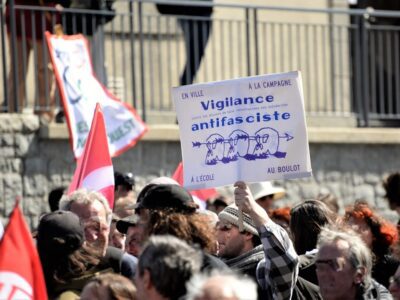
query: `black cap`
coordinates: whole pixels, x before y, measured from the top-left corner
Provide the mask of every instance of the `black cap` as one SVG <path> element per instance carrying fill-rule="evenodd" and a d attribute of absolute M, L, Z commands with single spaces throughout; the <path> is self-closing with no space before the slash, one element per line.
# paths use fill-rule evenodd
<path fill-rule="evenodd" d="M 147 185 L 139 192 L 139 193 L 137 197 L 137 201 L 135 202 L 139 203 L 135 205 L 135 208 L 139 206 L 137 205 L 142 201 L 146 194 L 152 187 L 156 186 L 156 184 L 151 184 L 151 183 Z"/>
<path fill-rule="evenodd" d="M 119 232 L 125 234 L 127 233 L 129 227 L 131 226 L 135 226 L 137 223 L 139 219 L 140 218 L 136 215 L 131 215 L 116 222 L 116 227 Z"/>
<path fill-rule="evenodd" d="M 158 185 L 153 185 L 148 188 L 145 193 L 141 193 L 142 196 L 136 207 L 137 211 L 142 208 L 160 210 L 165 210 L 170 209 L 179 212 L 193 212 L 196 210 L 197 206 L 189 192 L 180 186 L 171 184 L 156 184 Z"/>
<path fill-rule="evenodd" d="M 132 188 L 135 184 L 135 182 L 134 177 L 132 173 L 127 173 L 123 174 L 119 172 L 115 171 L 117 172 L 114 172 L 114 177 L 115 187 L 122 185 L 122 186 L 126 186 Z"/>
<path fill-rule="evenodd" d="M 43 247 L 50 248 L 47 250 L 58 252 L 64 254 L 68 254 L 73 252 L 81 247 L 84 241 L 84 232 L 78 216 L 72 212 L 59 210 L 45 215 L 40 219 L 37 234 L 37 242 L 39 247 Z"/>

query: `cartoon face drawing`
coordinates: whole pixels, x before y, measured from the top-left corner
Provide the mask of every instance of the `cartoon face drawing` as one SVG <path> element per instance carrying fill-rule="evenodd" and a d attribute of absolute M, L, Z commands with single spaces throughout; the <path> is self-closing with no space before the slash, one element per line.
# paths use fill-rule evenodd
<path fill-rule="evenodd" d="M 224 137 L 218 134 L 212 134 L 207 138 L 206 142 L 206 146 L 208 150 L 207 153 L 205 163 L 209 165 L 213 165 L 217 164 L 217 162 L 223 159 L 224 155 L 225 146 Z"/>
<path fill-rule="evenodd" d="M 278 151 L 279 147 L 279 132 L 272 128 L 267 127 L 259 130 L 254 134 L 255 140 L 253 154 L 256 158 L 266 158 L 274 154 Z"/>
<path fill-rule="evenodd" d="M 59 60 L 63 65 L 64 68 L 62 73 L 62 77 L 66 93 L 69 100 L 72 105 L 80 101 L 83 95 L 82 88 L 82 83 L 81 79 L 85 71 L 85 67 L 87 63 L 85 55 L 85 50 L 83 46 L 79 44 L 75 44 L 73 47 L 73 51 L 69 52 L 61 49 L 56 49 L 56 55 Z"/>
<path fill-rule="evenodd" d="M 227 138 L 225 138 L 219 134 L 211 134 L 204 142 L 198 141 L 192 141 L 192 148 L 199 148 L 203 146 L 207 147 L 207 152 L 205 162 L 208 165 L 214 165 L 220 162 L 225 164 L 243 159 L 251 161 L 251 160 L 266 159 L 272 157 L 280 159 L 285 158 L 288 153 L 280 150 L 280 139 L 287 142 L 292 140 L 294 137 L 286 132 L 280 136 L 278 131 L 269 127 L 264 127 L 251 135 L 245 131 L 238 129 L 231 132 Z"/>
<path fill-rule="evenodd" d="M 249 134 L 242 130 L 235 130 L 229 135 L 228 139 L 228 143 L 227 152 L 225 155 L 225 158 L 230 161 L 234 161 L 238 159 L 238 157 L 244 157 L 248 154 L 250 143 Z"/>

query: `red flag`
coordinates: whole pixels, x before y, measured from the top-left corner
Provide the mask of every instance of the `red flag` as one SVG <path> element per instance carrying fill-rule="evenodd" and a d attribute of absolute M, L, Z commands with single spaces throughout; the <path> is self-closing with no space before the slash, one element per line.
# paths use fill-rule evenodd
<path fill-rule="evenodd" d="M 47 295 L 44 277 L 39 257 L 28 227 L 20 210 L 18 201 L 11 215 L 9 223 L 5 230 L 4 235 L 0 244 L 0 299 L 14 300 L 21 299 L 33 299 L 42 300 L 47 299 Z"/>
<path fill-rule="evenodd" d="M 206 200 L 216 196 L 219 193 L 213 188 L 209 189 L 205 189 L 189 191 L 192 195 L 197 197 L 198 198 L 203 201 L 207 201 Z M 177 167 L 172 177 L 175 180 L 182 186 L 183 186 L 183 164 L 184 163 L 180 162 Z"/>
<path fill-rule="evenodd" d="M 80 188 L 84 188 L 102 193 L 107 199 L 112 209 L 114 201 L 114 175 L 112 162 L 110 156 L 107 139 L 104 117 L 99 104 L 97 104 L 95 110 L 93 119 L 83 153 L 78 160 L 73 179 L 69 187 L 68 194 Z"/>

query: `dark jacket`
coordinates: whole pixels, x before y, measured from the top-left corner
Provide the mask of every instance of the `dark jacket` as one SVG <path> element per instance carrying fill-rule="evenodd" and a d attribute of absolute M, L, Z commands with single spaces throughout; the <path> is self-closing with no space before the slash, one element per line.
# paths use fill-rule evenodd
<path fill-rule="evenodd" d="M 315 263 L 314 264 L 316 254 L 315 253 L 313 254 L 307 254 L 299 255 L 299 276 L 304 279 L 318 286 L 318 279 L 317 279 Z"/>
<path fill-rule="evenodd" d="M 106 273 L 113 272 L 112 268 L 104 269 L 100 269 L 98 267 L 86 272 L 80 276 L 69 280 L 65 283 L 54 283 L 53 287 L 54 293 L 53 295 L 49 295 L 49 300 L 56 299 L 75 299 L 74 296 L 80 295 L 85 285 L 97 276 Z M 80 298 L 75 298 L 78 299 Z"/>
<path fill-rule="evenodd" d="M 220 259 L 216 257 L 205 252 L 202 252 L 203 256 L 203 260 L 201 268 L 201 271 L 211 271 L 215 269 L 218 270 L 225 270 L 230 268 Z"/>
<path fill-rule="evenodd" d="M 262 244 L 253 249 L 237 257 L 231 259 L 225 260 L 225 263 L 232 269 L 249 276 L 257 283 L 256 273 L 256 269 L 258 264 L 265 256 Z"/>
<path fill-rule="evenodd" d="M 318 300 L 322 299 L 322 297 L 319 292 L 319 287 L 316 285 L 300 277 L 298 277 L 296 283 L 296 285 L 294 289 L 292 299 L 295 300 Z"/>
<path fill-rule="evenodd" d="M 69 8 L 73 9 L 86 10 L 90 10 L 94 11 L 90 13 L 86 13 L 64 12 L 65 20 L 64 29 L 67 34 L 73 34 L 82 33 L 85 35 L 93 35 L 98 27 L 107 23 L 111 21 L 115 16 L 115 11 L 112 7 L 114 0 L 72 0 Z"/>
<path fill-rule="evenodd" d="M 113 271 L 126 277 L 131 280 L 133 280 L 136 271 L 138 260 L 137 258 L 115 247 L 109 246 L 107 248 L 105 256 L 101 259 L 101 266 L 104 268 L 112 268 Z"/>
<path fill-rule="evenodd" d="M 371 284 L 364 290 L 360 290 L 359 294 L 357 296 L 356 300 L 391 300 L 393 299 L 390 293 L 385 287 L 374 280 L 372 280 Z"/>
<path fill-rule="evenodd" d="M 358 0 L 358 3 L 354 5 L 350 5 L 350 8 L 363 9 L 368 8 L 372 8 L 375 10 L 384 10 L 399 11 L 400 9 L 400 1 L 396 0 L 384 0 L 386 1 L 378 0 Z M 375 17 L 369 17 L 368 21 L 373 24 L 386 25 L 399 25 L 400 23 L 399 18 L 393 17 L 377 17 L 373 16 Z"/>
<path fill-rule="evenodd" d="M 65 283 L 55 283 L 52 287 L 54 291 L 54 295 L 49 295 L 49 299 L 56 299 L 62 295 L 61 299 L 73 299 L 74 295 L 80 295 L 83 288 L 89 281 L 100 274 L 111 272 L 112 273 L 118 273 L 132 280 L 134 277 L 137 265 L 137 258 L 124 252 L 120 249 L 109 246 L 106 251 L 105 256 L 101 259 L 99 264 L 78 277 L 69 280 Z"/>
<path fill-rule="evenodd" d="M 387 288 L 389 288 L 389 278 L 394 275 L 400 263 L 400 261 L 392 256 L 390 255 L 384 255 L 383 257 L 376 260 L 372 269 L 372 278 Z"/>
<path fill-rule="evenodd" d="M 197 16 L 209 16 L 211 15 L 213 10 L 212 6 L 195 6 L 191 5 L 192 6 L 179 5 L 157 4 L 156 5 L 157 10 L 160 14 L 173 15 Z M 212 2 L 214 0 L 195 0 L 198 1 Z M 190 1 L 188 1 L 189 3 L 190 4 Z"/>
<path fill-rule="evenodd" d="M 251 250 L 237 257 L 230 259 L 224 261 L 231 269 L 251 278 L 257 283 L 256 271 L 258 263 L 265 257 L 263 246 L 259 245 Z M 261 286 L 257 284 L 258 299 L 266 299 L 267 295 L 267 292 L 262 290 Z"/>
<path fill-rule="evenodd" d="M 59 13 L 51 12 L 45 12 L 37 10 L 25 10 L 15 9 L 15 15 L 16 31 L 17 37 L 26 37 L 28 40 L 34 37 L 39 40 L 43 38 L 44 33 L 46 30 L 52 32 L 53 28 L 52 22 L 60 23 L 61 17 Z M 66 7 L 70 4 L 68 0 L 58 0 L 51 1 L 45 0 L 41 1 L 37 0 L 14 0 L 15 5 L 34 6 L 38 7 L 43 6 L 53 8 L 58 4 Z M 12 13 L 10 9 L 8 1 L 7 1 L 5 13 L 6 19 L 7 29 L 9 33 L 11 30 L 11 19 Z M 42 18 L 44 21 L 44 26 L 42 26 Z M 32 22 L 34 25 L 32 28 Z"/>

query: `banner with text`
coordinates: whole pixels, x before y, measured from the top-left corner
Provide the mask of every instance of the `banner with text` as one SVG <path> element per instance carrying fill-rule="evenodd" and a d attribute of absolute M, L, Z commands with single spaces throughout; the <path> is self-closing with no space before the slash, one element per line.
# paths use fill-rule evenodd
<path fill-rule="evenodd" d="M 178 118 L 184 169 L 184 186 L 189 189 L 200 189 L 221 186 L 231 184 L 238 180 L 254 182 L 278 179 L 289 179 L 312 176 L 312 174 L 305 118 L 303 92 L 300 72 L 281 73 L 229 80 L 224 81 L 190 85 L 173 88 L 172 93 Z"/>
<path fill-rule="evenodd" d="M 99 82 L 94 73 L 88 48 L 87 41 L 83 35 L 61 36 L 57 36 L 46 32 L 46 36 L 52 62 L 54 67 L 54 71 L 60 91 L 67 120 L 73 152 L 77 159 L 82 153 L 92 120 L 93 116 L 93 112 L 97 103 L 101 105 L 104 114 L 110 153 L 110 157 L 115 157 L 134 145 L 147 130 L 146 126 L 132 107 L 118 99 L 112 94 Z"/>

